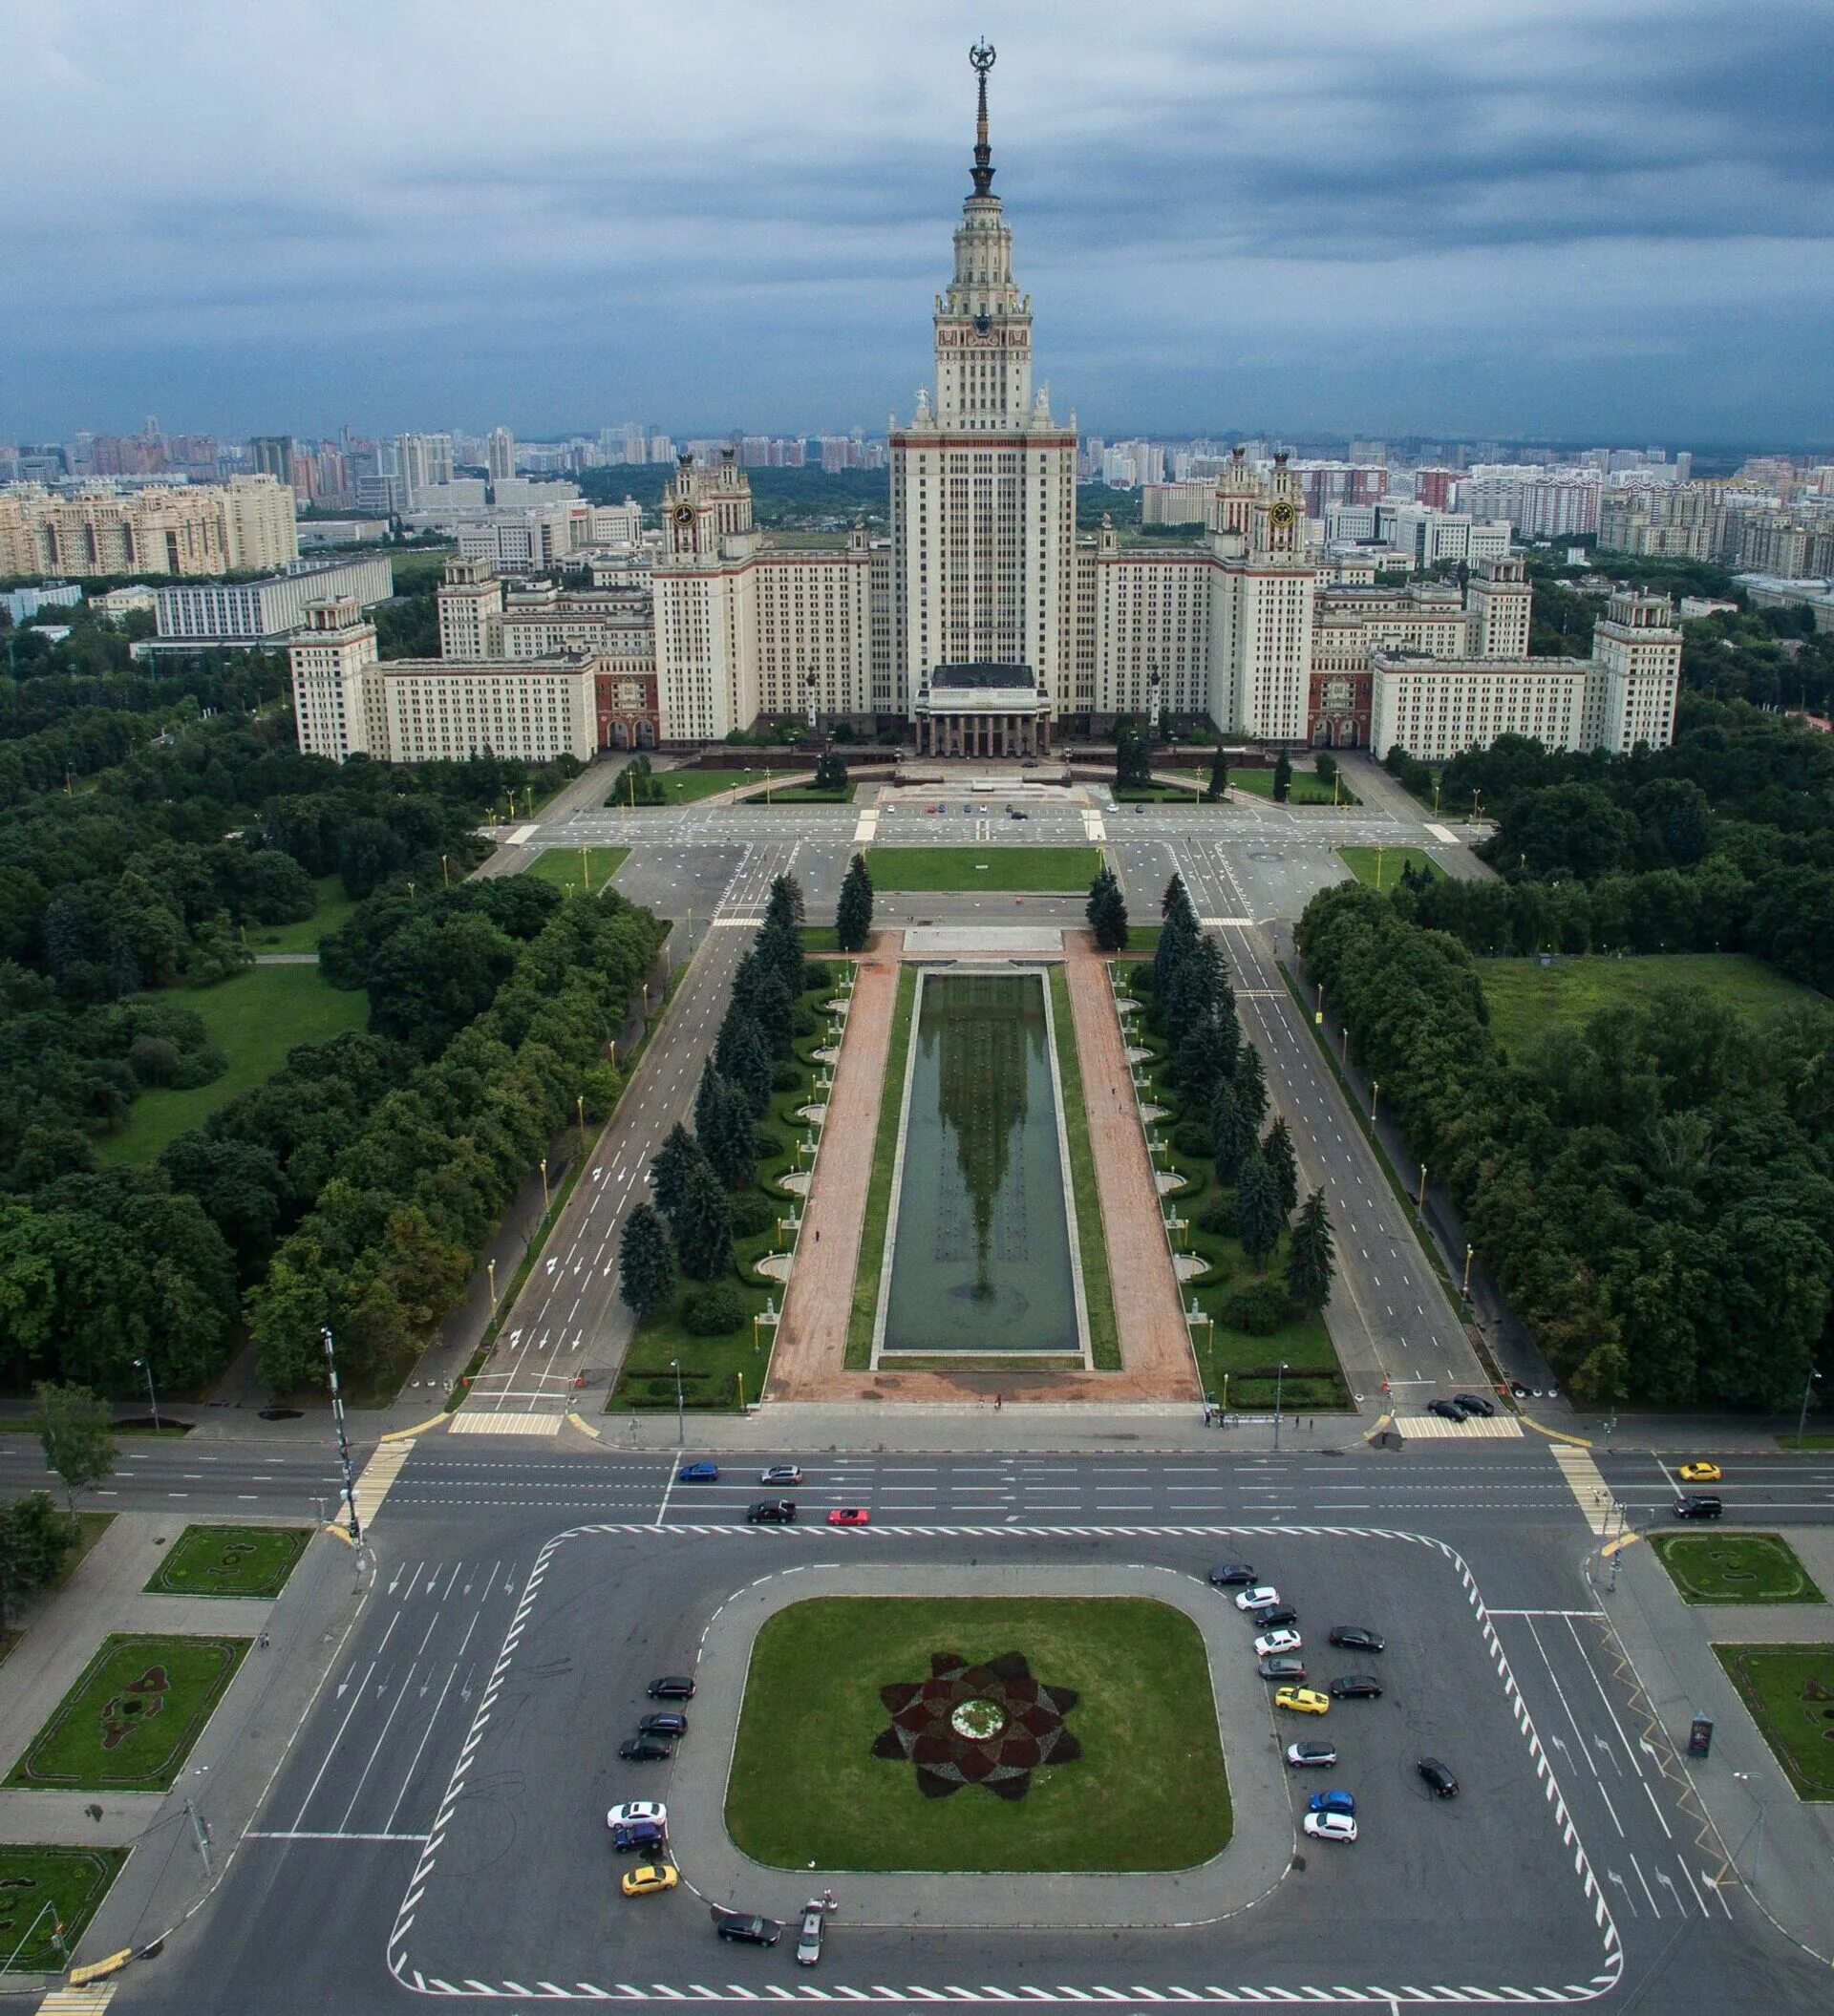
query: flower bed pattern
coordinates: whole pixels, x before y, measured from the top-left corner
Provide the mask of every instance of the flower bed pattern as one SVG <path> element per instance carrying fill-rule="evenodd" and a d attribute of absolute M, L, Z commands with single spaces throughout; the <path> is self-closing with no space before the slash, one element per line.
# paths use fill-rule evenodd
<path fill-rule="evenodd" d="M 931 1677 L 923 1683 L 898 1683 L 881 1687 L 881 1700 L 893 1720 L 873 1743 L 872 1755 L 888 1760 L 908 1759 L 915 1768 L 919 1788 L 926 1798 L 946 1798 L 965 1785 L 979 1785 L 1004 1800 L 1024 1798 L 1034 1768 L 1076 1760 L 1081 1754 L 1080 1744 L 1062 1720 L 1079 1698 L 1074 1689 L 1045 1687 L 1032 1676 L 1026 1657 L 1014 1650 L 974 1666 L 953 1651 L 931 1654 Z"/>

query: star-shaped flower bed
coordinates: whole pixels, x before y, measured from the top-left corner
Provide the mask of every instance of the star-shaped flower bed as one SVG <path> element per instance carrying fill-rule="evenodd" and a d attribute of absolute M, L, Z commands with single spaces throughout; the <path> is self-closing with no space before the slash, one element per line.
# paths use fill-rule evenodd
<path fill-rule="evenodd" d="M 1080 1744 L 1062 1720 L 1079 1698 L 1074 1689 L 1046 1687 L 1032 1676 L 1026 1657 L 1014 1651 L 974 1666 L 953 1651 L 931 1654 L 931 1678 L 922 1683 L 899 1683 L 881 1687 L 881 1700 L 893 1720 L 874 1742 L 872 1755 L 888 1760 L 908 1759 L 915 1768 L 919 1789 L 927 1798 L 945 1798 L 965 1785 L 979 1785 L 1005 1800 L 1024 1798 L 1034 1768 L 1072 1761 L 1080 1755 Z"/>

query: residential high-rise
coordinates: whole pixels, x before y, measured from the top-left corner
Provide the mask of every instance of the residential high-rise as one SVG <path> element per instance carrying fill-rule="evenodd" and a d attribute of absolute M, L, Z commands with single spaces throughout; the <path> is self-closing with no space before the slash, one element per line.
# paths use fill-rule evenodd
<path fill-rule="evenodd" d="M 516 464 L 516 444 L 514 435 L 509 429 L 499 425 L 491 430 L 486 442 L 486 468 L 489 478 L 494 481 L 514 477 Z"/>

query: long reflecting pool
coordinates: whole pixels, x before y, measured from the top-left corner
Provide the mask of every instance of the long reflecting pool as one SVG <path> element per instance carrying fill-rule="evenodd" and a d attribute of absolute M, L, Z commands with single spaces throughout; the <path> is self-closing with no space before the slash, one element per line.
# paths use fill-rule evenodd
<path fill-rule="evenodd" d="M 942 1352 L 997 1355 L 1082 1351 L 1056 1072 L 1042 973 L 924 973 L 907 1076 L 889 1279 L 883 1291 L 878 1353 Z"/>

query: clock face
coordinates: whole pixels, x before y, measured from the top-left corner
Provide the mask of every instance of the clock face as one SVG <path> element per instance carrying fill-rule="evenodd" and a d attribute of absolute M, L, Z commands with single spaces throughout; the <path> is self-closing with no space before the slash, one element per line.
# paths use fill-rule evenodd
<path fill-rule="evenodd" d="M 676 525 L 685 529 L 692 526 L 694 520 L 694 511 L 691 504 L 683 503 L 675 508 L 673 515 Z"/>
<path fill-rule="evenodd" d="M 1269 512 L 1269 518 L 1272 524 L 1283 529 L 1291 526 L 1295 521 L 1297 514 L 1291 501 L 1286 499 L 1279 499 L 1274 501 Z"/>

